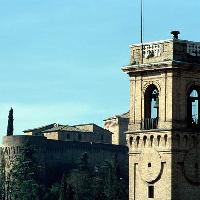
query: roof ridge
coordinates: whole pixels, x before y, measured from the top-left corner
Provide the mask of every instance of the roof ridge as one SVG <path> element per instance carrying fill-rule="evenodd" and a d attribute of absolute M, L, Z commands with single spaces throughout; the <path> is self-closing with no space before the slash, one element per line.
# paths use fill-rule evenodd
<path fill-rule="evenodd" d="M 49 124 L 41 126 L 34 128 L 30 128 L 22 131 L 25 132 L 31 131 L 44 128 L 52 125 L 55 126 L 56 123 L 53 123 Z"/>

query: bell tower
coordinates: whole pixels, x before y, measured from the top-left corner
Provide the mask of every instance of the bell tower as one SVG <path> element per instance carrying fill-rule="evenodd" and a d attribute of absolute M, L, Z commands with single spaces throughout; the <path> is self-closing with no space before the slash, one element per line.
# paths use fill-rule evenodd
<path fill-rule="evenodd" d="M 162 200 L 200 200 L 200 43 L 186 40 L 180 40 L 178 37 L 179 31 L 172 31 L 173 39 L 133 45 L 130 46 L 131 57 L 129 65 L 121 69 L 130 76 L 130 115 L 129 128 L 127 132 L 127 139 L 129 147 L 129 200 L 145 200 L 149 199 Z"/>

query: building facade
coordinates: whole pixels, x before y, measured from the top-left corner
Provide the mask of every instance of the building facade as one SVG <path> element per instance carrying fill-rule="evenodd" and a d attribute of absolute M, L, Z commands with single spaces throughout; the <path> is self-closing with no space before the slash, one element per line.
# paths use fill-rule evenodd
<path fill-rule="evenodd" d="M 62 125 L 55 123 L 44 126 L 38 127 L 39 128 L 28 129 L 23 131 L 26 135 L 39 136 L 43 136 L 47 138 L 48 139 L 56 140 L 69 141 L 90 142 L 98 143 L 111 144 L 112 142 L 112 133 L 109 131 L 97 125 L 92 123 L 88 124 L 73 125 L 73 126 L 66 125 Z"/>
<path fill-rule="evenodd" d="M 127 112 L 120 115 L 116 115 L 112 117 L 108 118 L 104 120 L 104 128 L 112 132 L 112 144 L 119 145 L 127 145 L 126 136 L 126 131 L 128 131 L 129 117 L 129 112 Z"/>
<path fill-rule="evenodd" d="M 145 200 L 149 199 L 162 200 L 198 200 L 200 197 L 200 118 L 199 114 L 200 104 L 200 43 L 183 40 L 178 39 L 176 31 L 173 39 L 149 43 L 130 46 L 131 56 L 130 65 L 123 67 L 122 70 L 130 76 L 130 114 L 129 125 L 127 133 L 127 138 L 129 149 L 129 200 Z"/>

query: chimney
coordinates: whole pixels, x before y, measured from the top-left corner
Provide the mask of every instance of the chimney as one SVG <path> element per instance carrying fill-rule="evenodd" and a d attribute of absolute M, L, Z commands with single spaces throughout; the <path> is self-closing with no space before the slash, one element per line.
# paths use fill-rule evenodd
<path fill-rule="evenodd" d="M 172 36 L 173 34 L 173 39 L 179 39 L 178 36 L 180 33 L 179 31 L 171 31 Z"/>

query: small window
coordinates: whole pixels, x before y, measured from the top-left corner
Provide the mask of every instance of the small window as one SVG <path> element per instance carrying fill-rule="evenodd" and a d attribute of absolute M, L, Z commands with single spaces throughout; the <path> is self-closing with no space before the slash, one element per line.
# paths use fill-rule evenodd
<path fill-rule="evenodd" d="M 151 163 L 148 163 L 148 167 L 150 168 L 151 167 Z"/>
<path fill-rule="evenodd" d="M 103 135 L 101 135 L 101 141 L 103 141 Z"/>
<path fill-rule="evenodd" d="M 143 138 L 144 148 L 146 146 L 147 136 L 144 136 Z"/>
<path fill-rule="evenodd" d="M 195 169 L 199 170 L 197 169 L 199 169 L 198 163 L 195 163 Z"/>
<path fill-rule="evenodd" d="M 67 137 L 67 139 L 70 139 L 70 134 L 68 132 Z"/>
<path fill-rule="evenodd" d="M 192 90 L 191 89 L 188 95 L 188 112 L 187 116 L 188 120 L 188 124 L 190 128 L 197 128 L 197 127 L 199 124 L 199 110 L 200 112 L 199 104 L 200 100 L 198 91 L 195 89 Z"/>
<path fill-rule="evenodd" d="M 81 140 L 82 138 L 82 136 L 79 132 L 78 136 L 78 140 Z"/>
<path fill-rule="evenodd" d="M 154 186 L 150 185 L 149 187 L 148 185 L 148 198 L 154 198 Z"/>
<path fill-rule="evenodd" d="M 132 146 L 133 142 L 133 137 L 130 137 L 130 146 Z"/>
<path fill-rule="evenodd" d="M 137 144 L 137 148 L 139 146 L 140 138 L 138 135 L 136 139 Z"/>

